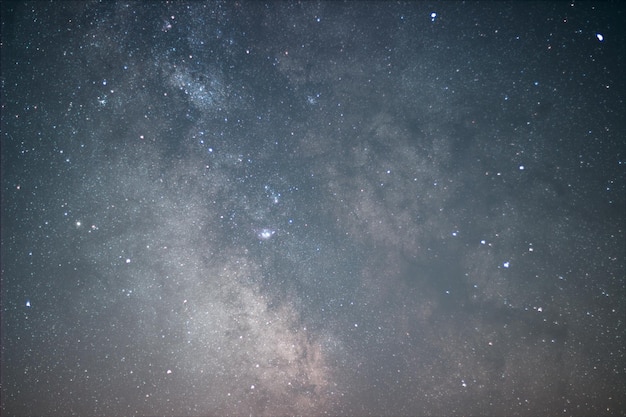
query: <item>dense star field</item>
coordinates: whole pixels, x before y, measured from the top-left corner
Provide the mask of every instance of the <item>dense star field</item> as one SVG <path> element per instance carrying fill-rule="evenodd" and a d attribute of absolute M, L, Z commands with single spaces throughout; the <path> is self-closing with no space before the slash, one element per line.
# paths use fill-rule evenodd
<path fill-rule="evenodd" d="M 625 10 L 621 3 L 303 2 L 84 2 L 2 2 L 1 169 L 2 178 L 1 409 L 2 415 L 586 415 L 626 415 L 626 281 Z"/>

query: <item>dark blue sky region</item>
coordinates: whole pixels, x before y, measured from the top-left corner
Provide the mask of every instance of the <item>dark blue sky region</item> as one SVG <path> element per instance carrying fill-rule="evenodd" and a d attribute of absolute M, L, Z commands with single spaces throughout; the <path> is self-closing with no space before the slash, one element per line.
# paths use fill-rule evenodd
<path fill-rule="evenodd" d="M 624 98 L 624 8 L 618 3 L 441 2 L 266 2 L 2 2 L 1 166 L 2 182 L 2 336 L 1 410 L 3 415 L 494 415 L 626 415 L 625 312 L 626 128 Z"/>

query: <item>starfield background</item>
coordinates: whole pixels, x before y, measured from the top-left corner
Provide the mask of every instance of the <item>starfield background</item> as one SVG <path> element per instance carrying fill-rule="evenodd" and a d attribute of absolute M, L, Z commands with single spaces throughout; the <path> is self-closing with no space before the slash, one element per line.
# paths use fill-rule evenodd
<path fill-rule="evenodd" d="M 620 3 L 440 2 L 1 2 L 1 103 L 2 245 L 1 410 L 3 415 L 529 415 L 622 415 L 626 414 L 625 301 L 626 135 L 624 86 L 625 7 Z"/>

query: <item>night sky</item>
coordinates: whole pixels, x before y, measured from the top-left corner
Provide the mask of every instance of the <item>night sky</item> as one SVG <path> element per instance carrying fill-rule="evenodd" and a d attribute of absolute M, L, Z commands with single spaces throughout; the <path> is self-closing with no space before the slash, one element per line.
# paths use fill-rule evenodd
<path fill-rule="evenodd" d="M 1 257 L 1 409 L 2 415 L 494 415 L 626 415 L 626 203 L 625 8 L 622 3 L 292 2 L 2 2 L 1 169 L 2 178 Z"/>

